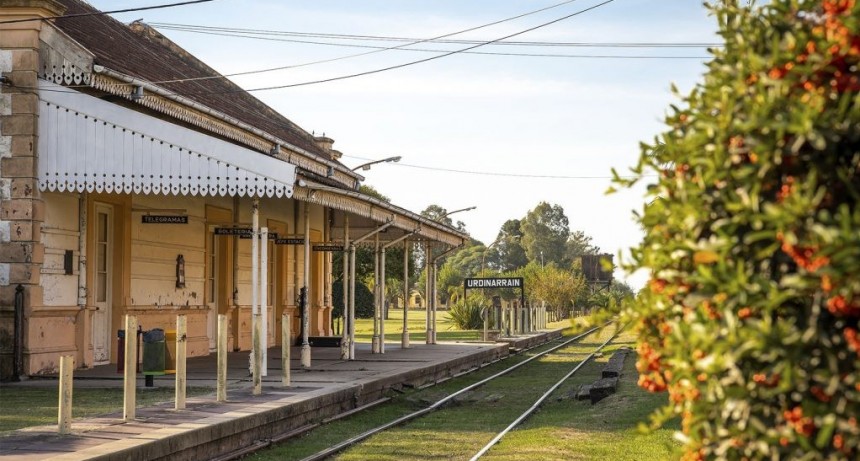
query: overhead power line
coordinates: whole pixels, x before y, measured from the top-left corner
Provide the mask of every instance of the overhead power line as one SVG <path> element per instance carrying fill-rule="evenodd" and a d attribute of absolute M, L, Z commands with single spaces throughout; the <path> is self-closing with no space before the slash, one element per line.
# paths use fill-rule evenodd
<path fill-rule="evenodd" d="M 209 31 L 202 29 L 191 29 L 168 27 L 161 26 L 161 30 L 172 30 L 207 35 L 243 38 L 258 40 L 340 47 L 372 49 L 389 51 L 436 53 L 445 53 L 451 50 L 403 47 L 388 47 L 350 43 L 324 42 L 308 40 L 271 37 L 255 35 L 246 35 L 239 33 Z M 614 55 L 580 54 L 536 53 L 479 51 L 466 51 L 461 54 L 497 56 L 558 58 L 572 58 L 621 59 L 707 59 L 709 56 L 669 55 Z M 481 43 L 473 41 L 450 41 L 449 43 Z M 628 47 L 644 48 L 644 46 L 631 45 Z M 602 46 L 601 45 L 570 45 L 573 46 Z M 686 48 L 692 48 L 689 46 L 678 46 Z M 228 74 L 233 77 L 238 74 Z M 662 46 L 662 48 L 669 48 L 669 46 Z M 437 41 L 433 43 L 444 43 Z"/>
<path fill-rule="evenodd" d="M 549 21 L 501 37 L 464 48 L 459 49 L 422 59 L 376 69 L 356 73 L 321 79 L 302 82 L 249 89 L 244 91 L 251 92 L 298 87 L 344 80 L 370 75 L 403 68 L 436 60 L 468 51 L 500 41 L 515 37 L 539 29 L 552 25 L 593 10 L 613 2 L 616 0 L 605 0 L 605 1 Z"/>
<path fill-rule="evenodd" d="M 187 1 L 168 4 L 155 5 L 144 7 L 131 8 L 108 11 L 98 11 L 87 13 L 81 13 L 44 17 L 21 19 L 0 21 L 0 24 L 7 24 L 56 19 L 64 19 L 91 16 L 106 15 L 120 13 L 132 12 L 168 8 L 203 3 L 214 1 L 215 0 L 193 0 L 191 1 Z"/>
<path fill-rule="evenodd" d="M 423 39 L 406 37 L 351 34 L 343 34 L 323 32 L 308 32 L 286 31 L 263 29 L 239 28 L 172 23 L 148 22 L 151 26 L 170 30 L 185 31 L 216 32 L 254 35 L 263 36 L 276 36 L 321 38 L 358 41 L 379 41 L 426 42 L 452 44 L 477 44 L 486 40 L 448 39 Z M 512 41 L 505 40 L 494 43 L 494 46 L 561 47 L 599 47 L 622 48 L 694 48 L 721 47 L 723 44 L 712 42 L 563 42 L 541 41 Z M 236 35 L 241 37 L 246 35 Z"/>
<path fill-rule="evenodd" d="M 541 8 L 492 22 L 445 34 L 404 44 L 381 49 L 376 49 L 359 53 L 303 63 L 235 73 L 221 75 L 160 81 L 151 83 L 168 83 L 194 81 L 222 78 L 255 74 L 291 69 L 355 58 L 397 49 L 419 44 L 434 40 L 438 40 L 478 30 L 511 21 L 566 5 L 574 2 L 578 0 L 564 0 L 564 1 Z"/>
<path fill-rule="evenodd" d="M 405 163 L 401 162 L 390 164 L 394 167 L 404 167 L 432 171 L 472 175 L 515 178 L 532 179 L 550 179 L 571 180 L 594 179 L 613 179 L 615 176 L 605 175 L 578 175 L 580 176 L 566 175 L 534 174 L 508 173 L 476 170 L 469 170 L 435 167 Z M 351 155 L 344 155 L 343 157 L 359 160 L 371 160 L 368 158 Z M 624 179 L 630 179 L 637 178 L 640 176 L 620 176 Z M 648 177 L 651 175 L 644 175 Z"/>

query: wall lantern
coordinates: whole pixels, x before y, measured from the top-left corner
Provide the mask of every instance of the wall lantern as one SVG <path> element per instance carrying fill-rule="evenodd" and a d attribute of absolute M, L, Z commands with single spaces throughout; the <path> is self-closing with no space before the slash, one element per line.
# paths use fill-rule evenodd
<path fill-rule="evenodd" d="M 185 288 L 185 262 L 183 254 L 178 254 L 176 261 L 176 288 Z"/>

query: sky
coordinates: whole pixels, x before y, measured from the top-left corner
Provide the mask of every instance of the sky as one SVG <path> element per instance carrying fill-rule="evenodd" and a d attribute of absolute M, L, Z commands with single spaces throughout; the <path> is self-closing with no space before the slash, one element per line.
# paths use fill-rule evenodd
<path fill-rule="evenodd" d="M 544 42 L 539 46 L 483 46 L 473 52 L 573 55 L 578 57 L 480 55 L 460 53 L 397 69 L 344 80 L 254 92 L 257 97 L 308 131 L 332 137 L 347 167 L 393 156 L 403 156 L 400 163 L 379 164 L 364 172 L 365 182 L 401 206 L 417 212 L 434 203 L 450 211 L 475 206 L 474 210 L 451 215 L 475 238 L 490 245 L 505 220 L 522 218 L 542 200 L 563 207 L 572 230 L 583 230 L 604 253 L 624 254 L 643 237 L 632 213 L 643 208 L 645 184 L 607 196 L 612 167 L 625 173 L 640 156 L 640 142 L 651 142 L 664 128 L 661 122 L 670 105 L 681 102 L 670 90 L 673 84 L 685 95 L 702 76 L 709 55 L 705 46 L 687 48 L 550 46 L 545 43 L 719 43 L 716 22 L 699 0 L 611 0 L 576 0 L 530 15 L 448 38 L 491 41 L 553 21 L 557 22 L 508 39 L 515 41 Z M 559 4 L 564 0 L 216 0 L 208 3 L 113 15 L 117 20 L 290 32 L 399 37 L 425 39 L 461 31 Z M 163 34 L 223 74 L 336 60 L 231 78 L 245 89 L 302 83 L 374 70 L 440 55 L 436 53 L 390 50 L 344 59 L 374 49 L 289 42 L 282 39 L 333 43 L 334 39 L 265 34 L 266 40 L 196 33 L 156 25 Z M 170 3 L 174 0 L 89 0 L 98 9 L 109 10 Z M 626 274 L 619 270 L 615 275 L 637 289 L 644 284 L 646 273 Z M 470 44 L 420 43 L 412 48 L 454 51 Z M 391 47 L 405 42 L 340 40 L 340 44 Z M 585 55 L 664 57 L 654 58 L 580 57 Z"/>

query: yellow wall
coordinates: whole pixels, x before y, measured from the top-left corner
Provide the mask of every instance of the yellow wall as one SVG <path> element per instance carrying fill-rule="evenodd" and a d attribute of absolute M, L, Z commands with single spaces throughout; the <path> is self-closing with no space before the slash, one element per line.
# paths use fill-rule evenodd
<path fill-rule="evenodd" d="M 251 202 L 250 198 L 211 197 L 87 194 L 84 200 L 89 214 L 87 234 L 86 275 L 87 296 L 85 306 L 78 306 L 80 211 L 81 194 L 72 193 L 45 193 L 46 219 L 43 228 L 46 261 L 42 269 L 41 286 L 44 291 L 44 306 L 34 306 L 28 325 L 29 370 L 32 374 L 51 372 L 57 368 L 59 354 L 76 353 L 78 365 L 91 366 L 93 362 L 92 341 L 92 317 L 95 307 L 92 291 L 95 269 L 93 253 L 95 245 L 95 204 L 100 203 L 112 204 L 114 212 L 113 302 L 109 336 L 111 343 L 110 361 L 116 363 L 116 330 L 121 329 L 123 314 L 135 314 L 143 328 L 174 329 L 176 314 L 186 314 L 188 321 L 188 351 L 190 356 L 206 355 L 210 352 L 213 314 L 210 310 L 211 294 L 207 273 L 213 243 L 211 232 L 215 226 L 230 226 L 234 221 L 251 226 Z M 220 252 L 217 298 L 220 313 L 227 314 L 231 324 L 230 348 L 247 351 L 250 347 L 251 291 L 251 240 L 219 235 L 214 241 Z M 293 335 L 299 333 L 299 319 L 295 301 L 303 275 L 303 246 L 270 245 L 270 258 L 274 258 L 275 295 L 268 300 L 271 322 L 267 342 L 270 347 L 280 343 L 280 314 L 285 311 L 293 316 Z M 261 199 L 259 224 L 282 236 L 303 234 L 303 208 L 290 199 Z M 312 288 L 312 335 L 329 334 L 324 295 L 330 288 Z M 141 219 L 147 209 L 183 209 L 189 224 L 142 224 Z M 312 252 L 312 285 L 331 279 L 322 272 L 329 267 L 324 253 Z M 312 204 L 309 209 L 313 241 L 321 241 L 324 228 L 324 209 Z M 185 287 L 176 288 L 177 257 L 180 253 L 185 259 Z M 66 275 L 63 270 L 63 257 L 67 249 L 74 252 L 74 274 Z M 155 211 L 150 214 L 170 215 L 175 213 Z"/>

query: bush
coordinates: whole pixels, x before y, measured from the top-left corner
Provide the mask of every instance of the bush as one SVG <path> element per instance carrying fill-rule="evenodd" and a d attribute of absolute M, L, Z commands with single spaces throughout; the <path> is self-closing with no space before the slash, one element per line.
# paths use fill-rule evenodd
<path fill-rule="evenodd" d="M 487 305 L 485 299 L 479 294 L 470 294 L 466 299 L 461 298 L 451 305 L 448 312 L 453 324 L 463 330 L 472 330 L 483 329 L 483 320 L 481 316 L 482 309 Z"/>
<path fill-rule="evenodd" d="M 687 459 L 858 459 L 860 400 L 860 278 L 860 172 L 860 10 L 854 0 L 773 0 L 753 11 L 730 0 L 712 8 L 720 20 L 725 49 L 717 50 L 703 81 L 665 119 L 669 129 L 651 146 L 645 146 L 636 172 L 642 176 L 656 172 L 660 178 L 649 188 L 649 201 L 639 219 L 646 233 L 628 268 L 650 268 L 652 279 L 626 314 L 638 325 L 640 385 L 652 391 L 668 390 L 669 402 L 654 423 L 680 415 Z"/>
<path fill-rule="evenodd" d="M 355 314 L 356 318 L 373 318 L 374 310 L 374 296 L 370 289 L 362 283 L 356 281 L 355 288 Z M 343 314 L 343 283 L 342 279 L 338 279 L 333 282 L 332 289 L 332 301 L 333 305 L 332 318 L 341 317 Z"/>

